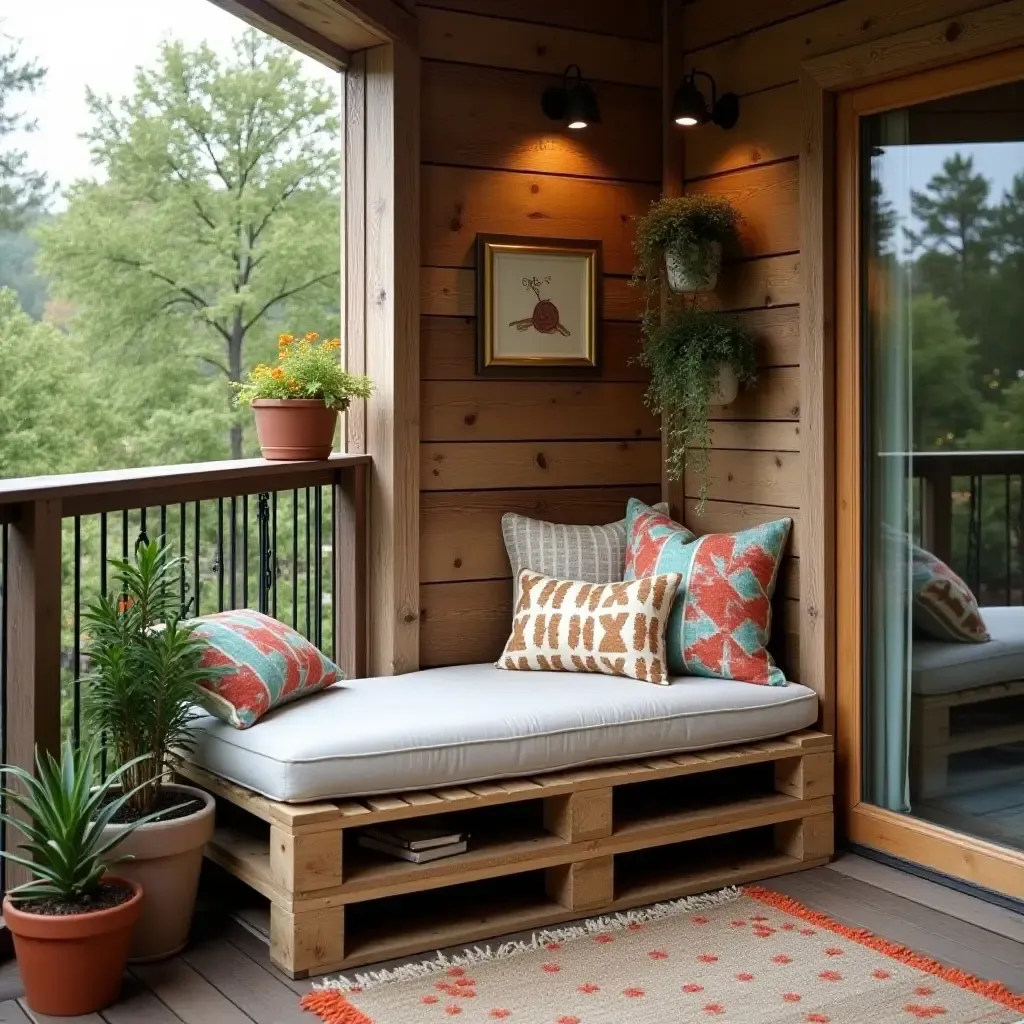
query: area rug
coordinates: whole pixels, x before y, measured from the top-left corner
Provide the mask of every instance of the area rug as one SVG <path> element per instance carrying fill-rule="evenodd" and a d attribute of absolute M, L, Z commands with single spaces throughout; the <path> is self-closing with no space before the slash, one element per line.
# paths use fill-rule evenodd
<path fill-rule="evenodd" d="M 1024 998 L 997 982 L 977 979 L 869 933 L 844 926 L 782 894 L 758 887 L 721 891 L 534 935 L 531 942 L 468 951 L 463 955 L 381 972 L 325 981 L 301 1003 L 328 1024 L 435 1024 L 457 1018 L 460 1024 L 682 1024 L 713 1021 L 734 1024 L 886 1024 L 933 1020 L 943 1024 L 1016 1024 L 1024 1015 Z"/>

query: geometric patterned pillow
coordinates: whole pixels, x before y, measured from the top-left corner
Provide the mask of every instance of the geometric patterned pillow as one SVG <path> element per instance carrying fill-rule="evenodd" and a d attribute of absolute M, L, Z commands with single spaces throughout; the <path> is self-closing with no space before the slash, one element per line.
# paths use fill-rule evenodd
<path fill-rule="evenodd" d="M 238 729 L 248 729 L 272 709 L 319 691 L 345 677 L 342 671 L 310 642 L 282 622 L 252 610 L 238 609 L 207 615 L 191 621 L 195 636 L 203 637 L 208 643 L 201 665 L 226 669 L 223 675 L 200 684 L 203 694 L 197 699 L 211 714 Z"/>
<path fill-rule="evenodd" d="M 913 603 L 912 615 L 915 626 L 930 637 L 943 641 L 961 643 L 983 643 L 991 639 L 981 615 L 977 600 L 965 582 L 947 565 L 935 556 L 916 545 L 911 545 L 911 584 Z"/>
<path fill-rule="evenodd" d="M 787 518 L 731 534 L 708 534 L 698 537 L 679 524 L 633 498 L 628 511 L 630 550 L 627 560 L 626 579 L 657 573 L 679 572 L 683 580 L 670 615 L 666 636 L 670 673 L 716 677 L 767 685 L 785 685 L 786 679 L 767 650 L 771 629 L 771 600 L 792 520 Z"/>
<path fill-rule="evenodd" d="M 665 631 L 668 614 L 681 580 L 679 574 L 660 575 L 629 583 L 618 582 L 602 584 L 556 579 L 525 569 L 519 574 L 519 596 L 513 619 L 512 634 L 495 666 L 507 670 L 589 672 L 621 676 L 662 684 L 669 683 L 665 644 Z"/>
<path fill-rule="evenodd" d="M 502 532 L 514 579 L 518 579 L 520 571 L 524 568 L 564 580 L 578 580 L 593 583 L 617 582 L 622 580 L 626 547 L 626 519 L 603 525 L 567 525 L 538 520 L 514 513 L 504 513 L 501 522 Z M 655 507 L 667 513 L 668 505 L 661 504 Z"/>

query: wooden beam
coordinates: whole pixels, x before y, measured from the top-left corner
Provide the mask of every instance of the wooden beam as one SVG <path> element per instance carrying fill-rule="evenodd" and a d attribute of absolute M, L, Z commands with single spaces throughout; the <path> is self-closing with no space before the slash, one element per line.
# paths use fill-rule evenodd
<path fill-rule="evenodd" d="M 367 551 L 368 543 L 366 467 L 359 466 L 352 470 L 343 472 L 334 487 L 335 533 L 333 540 L 335 552 L 334 608 L 338 663 L 348 678 L 362 678 L 366 673 L 367 627 Z"/>
<path fill-rule="evenodd" d="M 17 520 L 10 525 L 8 535 L 8 560 L 5 599 L 7 630 L 6 728 L 6 762 L 32 771 L 36 749 L 57 754 L 61 741 L 60 652 L 61 648 L 62 512 L 60 500 L 44 499 L 22 505 Z M 17 864 L 6 864 L 6 889 L 29 880 L 28 871 Z M 20 834 L 7 826 L 5 849 L 14 850 L 22 841 Z"/>

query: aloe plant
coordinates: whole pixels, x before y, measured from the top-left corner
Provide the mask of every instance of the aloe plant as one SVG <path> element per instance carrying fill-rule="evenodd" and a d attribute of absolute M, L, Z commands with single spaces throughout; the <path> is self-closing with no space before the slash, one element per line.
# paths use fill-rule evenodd
<path fill-rule="evenodd" d="M 0 851 L 0 856 L 27 867 L 37 878 L 7 893 L 16 902 L 53 898 L 73 903 L 84 902 L 96 892 L 111 861 L 110 854 L 134 829 L 160 815 L 153 814 L 124 826 L 113 838 L 104 838 L 103 832 L 136 791 L 130 790 L 112 796 L 112 790 L 135 763 L 151 756 L 146 754 L 121 767 L 96 785 L 95 770 L 98 745 L 94 742 L 76 749 L 68 738 L 59 763 L 52 754 L 35 752 L 35 775 L 18 766 L 0 766 L 0 775 L 19 781 L 24 790 L 0 789 L 0 795 L 26 814 L 24 820 L 0 812 L 0 819 L 19 830 L 28 840 L 18 847 L 35 858 L 31 860 L 8 851 Z"/>

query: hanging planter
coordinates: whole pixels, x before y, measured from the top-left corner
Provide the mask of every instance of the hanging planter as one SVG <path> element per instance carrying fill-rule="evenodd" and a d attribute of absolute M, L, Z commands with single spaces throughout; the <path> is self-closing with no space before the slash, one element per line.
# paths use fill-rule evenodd
<path fill-rule="evenodd" d="M 647 214 L 638 220 L 635 247 L 639 260 L 634 277 L 642 280 L 649 297 L 664 280 L 673 292 L 690 294 L 711 291 L 716 285 L 721 265 L 724 246 L 734 243 L 737 235 L 738 214 L 727 200 L 703 196 L 685 196 L 677 198 L 664 198 L 654 203 Z"/>
<path fill-rule="evenodd" d="M 258 364 L 243 383 L 236 384 L 239 404 L 250 404 L 253 409 L 257 434 L 263 457 L 268 460 L 318 460 L 330 457 L 339 413 L 347 409 L 353 398 L 368 398 L 372 392 L 372 384 L 368 378 L 349 374 L 341 365 L 339 339 L 321 341 L 316 333 L 309 333 L 300 340 L 289 334 L 282 334 L 279 339 L 279 353 L 276 365 Z"/>
<path fill-rule="evenodd" d="M 673 309 L 664 317 L 652 310 L 645 314 L 643 325 L 644 345 L 639 361 L 650 370 L 651 379 L 646 398 L 648 406 L 662 418 L 666 467 L 669 478 L 679 480 L 688 471 L 697 478 L 698 510 L 704 506 L 708 487 L 708 450 L 710 442 L 709 408 L 734 402 L 741 386 L 749 389 L 756 381 L 755 349 L 750 334 L 732 318 L 704 310 L 692 304 L 680 309 Z"/>

